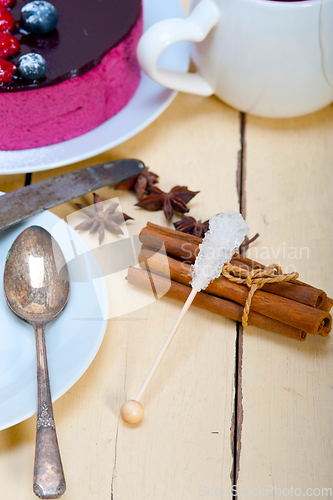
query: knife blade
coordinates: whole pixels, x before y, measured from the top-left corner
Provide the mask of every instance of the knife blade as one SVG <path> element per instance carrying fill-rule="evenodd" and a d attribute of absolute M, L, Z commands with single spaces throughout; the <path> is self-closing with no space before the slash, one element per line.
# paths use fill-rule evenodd
<path fill-rule="evenodd" d="M 8 193 L 0 197 L 0 230 L 11 226 L 31 216 L 92 191 L 108 185 L 113 185 L 123 180 L 139 174 L 146 167 L 142 161 L 135 159 L 121 159 L 113 161 L 99 164 L 69 172 L 19 189 Z"/>

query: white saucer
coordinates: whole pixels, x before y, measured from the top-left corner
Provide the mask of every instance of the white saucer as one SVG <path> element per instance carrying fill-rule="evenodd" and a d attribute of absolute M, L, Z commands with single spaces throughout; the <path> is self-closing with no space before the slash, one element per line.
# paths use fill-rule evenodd
<path fill-rule="evenodd" d="M 46 327 L 46 341 L 51 390 L 53 401 L 63 395 L 85 372 L 93 360 L 102 342 L 106 328 L 108 313 L 108 293 L 104 278 L 99 280 L 98 300 L 93 282 L 89 277 L 80 282 L 72 282 L 76 277 L 70 272 L 71 286 L 69 302 L 64 310 L 57 319 Z M 35 341 L 33 328 L 16 317 L 7 306 L 3 292 L 0 292 L 0 315 L 1 319 L 0 338 L 0 431 L 24 420 L 36 413 L 37 398 Z M 0 269 L 1 283 L 7 253 L 13 242 L 21 231 L 32 224 L 44 227 L 55 237 L 63 251 L 67 261 L 71 260 L 73 244 L 78 255 L 89 251 L 89 247 L 75 231 L 69 232 L 69 226 L 63 221 L 50 212 L 45 212 L 1 232 L 0 247 Z M 94 265 L 98 265 L 96 258 Z"/>
<path fill-rule="evenodd" d="M 116 115 L 99 127 L 77 138 L 50 146 L 20 151 L 0 151 L 0 175 L 33 172 L 55 168 L 91 157 L 110 149 L 134 136 L 150 124 L 171 104 L 177 93 L 161 86 L 142 74 L 142 79 L 135 94 L 127 106 Z M 184 17 L 184 12 L 178 0 L 143 0 L 144 22 L 144 30 L 159 20 L 175 17 Z M 181 71 L 187 71 L 190 59 L 188 42 L 182 42 L 168 48 L 161 56 L 161 64 L 168 68 Z"/>

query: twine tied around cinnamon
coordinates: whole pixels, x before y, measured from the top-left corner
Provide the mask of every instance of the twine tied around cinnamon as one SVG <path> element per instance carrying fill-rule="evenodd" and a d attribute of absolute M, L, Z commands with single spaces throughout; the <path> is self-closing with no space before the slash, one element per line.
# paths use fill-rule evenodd
<path fill-rule="evenodd" d="M 298 272 L 283 274 L 280 266 L 276 264 L 272 264 L 264 268 L 254 269 L 251 271 L 231 264 L 228 262 L 222 267 L 222 275 L 232 282 L 239 284 L 244 284 L 248 286 L 249 290 L 242 317 L 242 325 L 244 328 L 248 327 L 248 319 L 250 311 L 252 299 L 256 291 L 268 283 L 274 283 L 290 281 L 299 277 Z"/>

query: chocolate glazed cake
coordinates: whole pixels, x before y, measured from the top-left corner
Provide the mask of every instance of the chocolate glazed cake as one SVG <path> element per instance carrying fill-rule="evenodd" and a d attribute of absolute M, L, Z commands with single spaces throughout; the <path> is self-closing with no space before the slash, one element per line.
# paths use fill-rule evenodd
<path fill-rule="evenodd" d="M 141 0 L 50 0 L 58 14 L 58 22 L 55 29 L 43 35 L 28 33 L 22 29 L 21 8 L 29 2 L 22 0 L 17 0 L 10 9 L 15 21 L 15 26 L 10 32 L 20 43 L 19 52 L 6 59 L 17 67 L 22 56 L 28 53 L 36 53 L 43 57 L 46 63 L 45 75 L 33 81 L 21 76 L 18 70 L 8 82 L 0 83 L 0 150 L 20 150 L 48 145 L 74 138 L 98 126 L 121 110 L 128 102 L 134 93 L 140 81 L 140 70 L 136 57 L 136 47 L 142 32 L 142 11 Z"/>

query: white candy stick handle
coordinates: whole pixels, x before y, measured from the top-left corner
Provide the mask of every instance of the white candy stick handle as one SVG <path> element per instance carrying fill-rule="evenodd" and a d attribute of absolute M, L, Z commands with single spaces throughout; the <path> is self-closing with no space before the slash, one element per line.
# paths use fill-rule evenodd
<path fill-rule="evenodd" d="M 219 10 L 214 0 L 202 0 L 186 19 L 169 19 L 161 21 L 153 25 L 144 33 L 139 42 L 137 50 L 137 54 L 138 60 L 142 68 L 148 76 L 165 87 L 185 92 L 206 96 L 212 95 L 215 91 L 208 82 L 198 73 L 184 73 L 163 68 L 157 66 L 158 59 L 162 52 L 169 46 L 177 42 L 187 40 L 195 42 L 199 42 L 205 39 L 212 28 L 218 23 L 219 17 Z"/>
<path fill-rule="evenodd" d="M 136 401 L 140 401 L 141 397 L 148 386 L 163 357 L 165 353 L 177 331 L 186 313 L 194 299 L 198 291 L 197 289 L 193 288 L 185 303 L 174 325 L 165 342 L 154 363 L 145 381 L 135 399 Z"/>

